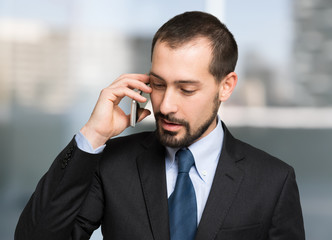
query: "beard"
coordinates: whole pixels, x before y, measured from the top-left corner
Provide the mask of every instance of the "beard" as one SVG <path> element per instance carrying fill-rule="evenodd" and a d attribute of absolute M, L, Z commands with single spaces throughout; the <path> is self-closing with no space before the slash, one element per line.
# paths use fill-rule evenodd
<path fill-rule="evenodd" d="M 176 148 L 180 148 L 187 147 L 201 137 L 207 130 L 216 118 L 220 104 L 219 99 L 218 93 L 214 98 L 212 111 L 210 115 L 197 129 L 193 130 L 188 122 L 182 119 L 178 119 L 172 116 L 174 114 L 169 114 L 165 115 L 160 112 L 156 112 L 155 115 L 157 131 L 157 137 L 162 144 L 169 147 Z M 177 124 L 181 124 L 184 128 L 185 132 L 184 136 L 180 138 L 176 138 L 178 132 L 174 132 L 165 130 L 160 126 L 160 120 L 163 119 Z"/>

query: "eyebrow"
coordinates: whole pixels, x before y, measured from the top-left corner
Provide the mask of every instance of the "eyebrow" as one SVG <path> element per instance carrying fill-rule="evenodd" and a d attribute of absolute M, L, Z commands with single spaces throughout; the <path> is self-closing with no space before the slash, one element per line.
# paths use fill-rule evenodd
<path fill-rule="evenodd" d="M 175 83 L 178 84 L 201 84 L 201 82 L 197 80 L 176 80 Z M 149 75 L 153 75 L 152 76 L 159 79 L 160 80 L 165 81 L 165 79 L 158 75 L 152 72 L 150 72 Z"/>

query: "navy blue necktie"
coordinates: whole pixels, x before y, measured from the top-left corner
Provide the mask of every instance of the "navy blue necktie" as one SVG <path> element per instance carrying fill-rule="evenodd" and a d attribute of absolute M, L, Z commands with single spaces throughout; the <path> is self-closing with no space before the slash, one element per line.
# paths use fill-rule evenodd
<path fill-rule="evenodd" d="M 170 235 L 170 240 L 194 240 L 197 228 L 197 208 L 195 192 L 193 185 L 189 176 L 189 172 L 190 168 L 194 165 L 194 158 L 192 154 L 189 149 L 180 149 L 176 154 L 178 161 L 178 174 L 174 191 L 168 199 L 169 211 Z"/>

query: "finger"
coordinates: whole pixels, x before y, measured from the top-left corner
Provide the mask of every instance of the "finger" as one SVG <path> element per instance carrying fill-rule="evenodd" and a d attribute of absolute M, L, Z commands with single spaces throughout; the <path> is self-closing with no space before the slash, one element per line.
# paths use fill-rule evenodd
<path fill-rule="evenodd" d="M 129 74 L 130 78 L 138 79 L 139 80 L 145 83 L 148 83 L 149 81 L 149 77 L 150 79 L 149 75 L 145 74 Z"/>
<path fill-rule="evenodd" d="M 119 88 L 121 87 L 125 87 L 131 89 L 137 89 L 144 92 L 149 93 L 153 92 L 152 91 L 152 88 L 145 83 L 136 79 L 130 78 L 124 78 L 126 79 L 122 79 L 122 80 L 112 84 L 106 88 L 113 89 Z"/>
<path fill-rule="evenodd" d="M 127 79 L 136 80 L 137 80 L 146 84 L 149 83 L 149 77 L 150 79 L 149 75 L 145 74 L 124 74 L 122 75 L 113 82 L 114 83 L 120 82 Z"/>
<path fill-rule="evenodd" d="M 147 101 L 147 99 L 138 92 L 133 90 L 126 87 L 120 87 L 122 88 L 112 89 L 107 89 L 109 90 L 109 94 L 105 93 L 105 98 L 112 102 L 116 105 L 126 96 L 132 99 L 142 103 Z"/>
<path fill-rule="evenodd" d="M 140 94 L 140 93 L 132 89 L 130 89 L 126 87 L 119 87 L 117 88 L 106 88 L 101 91 L 100 95 L 100 99 L 107 99 L 113 102 L 120 100 L 124 97 L 126 96 L 133 99 L 141 102 L 145 102 L 146 100 L 146 98 L 141 95 Z"/>
<path fill-rule="evenodd" d="M 123 75 L 126 77 L 140 80 L 141 81 L 146 83 L 148 82 L 150 77 L 148 76 L 150 75 L 144 74 L 126 74 L 128 75 Z"/>

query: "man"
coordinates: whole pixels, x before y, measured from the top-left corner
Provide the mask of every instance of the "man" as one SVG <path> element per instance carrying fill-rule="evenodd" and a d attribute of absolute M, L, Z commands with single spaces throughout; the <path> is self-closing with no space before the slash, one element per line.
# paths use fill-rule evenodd
<path fill-rule="evenodd" d="M 21 215 L 15 234 L 15 239 L 88 239 L 94 230 L 101 225 L 104 239 L 187 239 L 268 240 L 304 240 L 303 223 L 298 191 L 293 168 L 279 160 L 234 138 L 217 115 L 220 104 L 229 98 L 237 82 L 237 76 L 234 71 L 237 59 L 237 44 L 228 29 L 213 16 L 202 12 L 188 12 L 172 18 L 160 28 L 153 39 L 152 50 L 152 63 L 149 75 L 139 74 L 129 74 L 123 75 L 102 91 L 91 116 L 87 123 L 55 160 L 48 172 L 40 181 L 35 192 Z M 150 94 L 157 127 L 155 132 L 146 132 L 125 137 L 109 139 L 116 136 L 129 126 L 129 117 L 117 106 L 125 95 L 141 103 L 147 100 L 133 89 L 137 89 Z M 140 112 L 139 122 L 151 113 L 145 109 Z"/>

